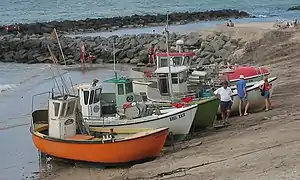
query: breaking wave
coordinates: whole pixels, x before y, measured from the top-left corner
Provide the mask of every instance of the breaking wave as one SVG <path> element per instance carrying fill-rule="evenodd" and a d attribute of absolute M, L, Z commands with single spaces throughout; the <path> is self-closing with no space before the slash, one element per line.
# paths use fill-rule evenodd
<path fill-rule="evenodd" d="M 3 92 L 7 91 L 11 89 L 16 88 L 17 85 L 13 84 L 3 84 L 5 85 L 1 84 L 0 85 L 0 93 Z"/>

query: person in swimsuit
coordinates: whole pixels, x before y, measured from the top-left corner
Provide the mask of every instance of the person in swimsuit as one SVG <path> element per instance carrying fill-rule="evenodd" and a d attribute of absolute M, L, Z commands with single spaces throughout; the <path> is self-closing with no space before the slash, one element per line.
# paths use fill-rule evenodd
<path fill-rule="evenodd" d="M 265 107 L 266 107 L 265 111 L 271 110 L 272 108 L 270 98 L 270 89 L 272 88 L 270 83 L 268 81 L 268 77 L 265 77 L 264 80 L 264 84 L 259 88 L 261 89 L 263 93 L 262 95 L 264 96 L 265 100 Z"/>
<path fill-rule="evenodd" d="M 154 62 L 154 58 L 155 48 L 154 44 L 151 44 L 148 50 L 148 52 L 149 64 L 153 64 Z"/>

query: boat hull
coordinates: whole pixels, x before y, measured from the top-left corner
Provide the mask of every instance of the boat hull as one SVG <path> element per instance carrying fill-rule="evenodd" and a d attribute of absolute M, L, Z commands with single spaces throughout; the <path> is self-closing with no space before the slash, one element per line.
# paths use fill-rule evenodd
<path fill-rule="evenodd" d="M 219 105 L 219 100 L 215 98 L 209 98 L 211 99 L 201 100 L 197 102 L 198 106 L 194 120 L 193 128 L 197 128 L 196 129 L 208 127 L 213 125 L 214 120 L 215 120 Z M 134 90 L 134 93 L 138 94 L 142 92 L 146 92 L 147 97 L 148 95 L 148 86 L 147 82 L 136 82 Z M 152 100 L 156 102 L 165 102 L 161 100 L 163 99 L 151 99 L 150 97 L 150 100 Z"/>
<path fill-rule="evenodd" d="M 247 88 L 248 97 L 249 105 L 249 112 L 255 112 L 260 111 L 265 108 L 265 99 L 262 95 L 261 97 L 261 92 L 259 88 L 259 86 L 263 84 L 263 81 L 257 82 L 257 83 L 251 87 Z M 236 92 L 233 95 L 233 103 L 231 109 L 231 113 L 234 114 L 238 114 L 239 112 L 239 102 L 240 100 Z M 276 86 L 276 83 L 277 77 L 272 77 L 274 78 L 269 78 L 269 82 L 272 84 L 272 88 L 270 90 L 270 98 L 272 97 L 273 91 Z M 218 114 L 220 114 L 220 107 L 218 110 Z M 243 109 L 245 108 L 245 104 L 243 104 Z"/>
<path fill-rule="evenodd" d="M 152 128 L 154 129 L 162 127 L 169 127 L 169 132 L 172 133 L 174 139 L 179 140 L 185 139 L 186 137 L 189 133 L 192 126 L 195 115 L 198 108 L 198 107 L 197 103 L 196 105 L 191 105 L 187 107 L 181 108 L 173 108 L 174 112 L 180 109 L 182 110 L 178 112 L 165 115 L 160 115 L 159 117 L 147 120 L 136 120 L 136 122 L 125 122 L 121 120 L 108 122 L 110 121 L 104 121 L 94 120 L 90 120 L 86 121 L 90 127 L 107 127 L 134 128 Z"/>
<path fill-rule="evenodd" d="M 133 81 L 133 93 L 139 95 L 142 93 L 146 93 L 147 96 L 148 89 L 147 89 L 149 84 L 151 84 L 151 78 L 147 79 L 146 80 L 143 76 L 144 73 L 135 69 L 131 69 L 131 74 L 133 74 L 135 78 L 139 78 L 142 80 L 137 80 Z M 258 71 L 257 73 L 250 76 L 245 76 L 245 79 L 247 83 L 256 82 L 262 80 L 264 76 L 266 76 L 270 74 L 270 73 L 265 70 L 266 71 L 264 74 L 260 74 Z M 236 79 L 237 76 L 238 78 L 240 74 L 239 73 L 241 72 L 237 72 L 234 76 L 230 75 L 232 76 L 230 77 L 234 79 L 230 79 L 230 85 L 235 87 L 239 79 Z M 223 79 L 225 78 L 221 76 L 220 78 Z M 249 67 L 253 69 L 255 67 Z M 244 68 L 248 68 L 246 67 L 241 67 Z"/>
<path fill-rule="evenodd" d="M 202 100 L 197 102 L 198 104 L 198 106 L 196 114 L 194 120 L 194 124 L 196 129 L 199 129 L 208 127 L 212 126 L 216 117 L 219 106 L 219 100 L 215 98 L 211 98 L 213 99 Z"/>
<path fill-rule="evenodd" d="M 32 139 L 36 147 L 43 153 L 60 158 L 80 161 L 100 163 L 104 165 L 113 165 L 124 164 L 143 160 L 145 159 L 154 158 L 160 155 L 161 150 L 165 143 L 168 133 L 168 128 L 163 128 L 162 130 L 143 136 L 111 143 L 102 143 L 102 141 L 93 140 L 87 141 L 89 140 L 65 140 L 53 138 L 46 136 L 41 136 L 32 131 Z"/>

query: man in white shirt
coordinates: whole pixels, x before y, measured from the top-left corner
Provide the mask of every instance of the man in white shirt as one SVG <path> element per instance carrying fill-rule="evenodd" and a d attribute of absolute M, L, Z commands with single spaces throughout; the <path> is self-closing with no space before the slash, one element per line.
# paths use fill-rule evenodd
<path fill-rule="evenodd" d="M 229 119 L 232 103 L 232 91 L 230 87 L 228 87 L 228 82 L 226 81 L 225 80 L 222 84 L 223 86 L 217 89 L 214 93 L 220 100 L 220 108 L 221 112 L 222 120 L 224 123 L 225 124 L 229 124 L 228 121 L 228 117 Z"/>

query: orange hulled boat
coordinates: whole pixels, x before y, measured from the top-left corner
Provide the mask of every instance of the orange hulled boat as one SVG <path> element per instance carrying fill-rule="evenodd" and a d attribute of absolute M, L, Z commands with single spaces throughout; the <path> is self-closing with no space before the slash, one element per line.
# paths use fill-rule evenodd
<path fill-rule="evenodd" d="M 168 133 L 168 128 L 150 129 L 133 129 L 117 128 L 113 129 L 107 128 L 89 128 L 82 120 L 81 114 L 78 110 L 78 97 L 70 95 L 63 95 L 49 98 L 48 110 L 35 110 L 32 115 L 33 117 L 32 124 L 30 129 L 33 141 L 38 150 L 48 155 L 66 159 L 101 163 L 105 165 L 114 165 L 134 162 L 156 157 L 160 155 L 161 150 L 165 143 Z"/>

